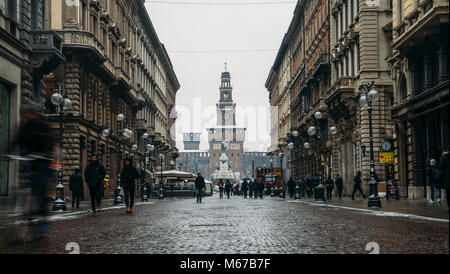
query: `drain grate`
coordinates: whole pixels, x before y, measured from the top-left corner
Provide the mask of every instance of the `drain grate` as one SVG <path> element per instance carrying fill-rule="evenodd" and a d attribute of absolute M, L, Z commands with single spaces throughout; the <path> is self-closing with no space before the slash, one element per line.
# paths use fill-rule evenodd
<path fill-rule="evenodd" d="M 209 227 L 220 226 L 224 226 L 227 224 L 195 224 L 193 225 L 188 225 L 191 227 Z"/>

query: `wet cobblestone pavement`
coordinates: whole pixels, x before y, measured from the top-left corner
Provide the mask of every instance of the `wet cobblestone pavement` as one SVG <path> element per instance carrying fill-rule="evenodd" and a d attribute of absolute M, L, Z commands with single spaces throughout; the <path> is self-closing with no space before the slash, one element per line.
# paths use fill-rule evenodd
<path fill-rule="evenodd" d="M 136 206 L 132 215 L 126 214 L 124 209 L 105 210 L 96 215 L 88 215 L 84 214 L 73 219 L 54 221 L 46 238 L 27 243 L 14 245 L 7 248 L 0 249 L 0 253 L 31 253 L 35 254 L 48 253 L 70 253 L 65 249 L 68 242 L 76 242 L 80 247 L 80 253 L 119 254 L 282 254 L 366 254 L 366 245 L 370 242 L 375 242 L 380 246 L 380 253 L 410 254 L 434 253 L 449 254 L 449 222 L 405 218 L 393 216 L 376 216 L 362 212 L 338 208 L 317 206 L 307 203 L 315 203 L 312 199 L 304 199 L 300 202 L 267 197 L 262 200 L 243 199 L 239 196 L 221 200 L 216 196 L 204 198 L 203 204 L 196 204 L 195 199 L 151 200 L 155 203 Z"/>

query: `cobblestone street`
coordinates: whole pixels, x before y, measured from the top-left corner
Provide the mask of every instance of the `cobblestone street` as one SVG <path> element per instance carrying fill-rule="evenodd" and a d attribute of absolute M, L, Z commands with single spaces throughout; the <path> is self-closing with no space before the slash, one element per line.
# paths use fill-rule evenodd
<path fill-rule="evenodd" d="M 124 208 L 104 210 L 97 215 L 79 214 L 72 218 L 53 221 L 47 237 L 30 243 L 13 245 L 6 249 L 0 249 L 0 253 L 56 253 L 67 254 L 66 244 L 73 241 L 79 245 L 81 254 L 93 253 L 112 254 L 237 254 L 365 254 L 367 243 L 374 242 L 379 245 L 380 253 L 439 253 L 448 254 L 449 240 L 449 228 L 448 219 L 405 218 L 400 215 L 375 215 L 368 211 L 356 210 L 337 207 L 316 206 L 313 199 L 292 200 L 266 197 L 262 200 L 243 199 L 239 196 L 221 200 L 216 195 L 205 198 L 203 204 L 197 204 L 194 199 L 177 199 L 155 200 L 135 207 L 133 214 L 126 214 Z M 113 206 L 105 203 L 104 208 Z"/>

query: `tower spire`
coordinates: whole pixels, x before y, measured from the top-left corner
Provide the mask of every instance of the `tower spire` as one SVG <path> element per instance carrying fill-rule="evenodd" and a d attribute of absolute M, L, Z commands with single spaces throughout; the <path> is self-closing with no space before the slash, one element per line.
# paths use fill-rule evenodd
<path fill-rule="evenodd" d="M 225 73 L 227 70 L 227 62 L 225 62 Z"/>

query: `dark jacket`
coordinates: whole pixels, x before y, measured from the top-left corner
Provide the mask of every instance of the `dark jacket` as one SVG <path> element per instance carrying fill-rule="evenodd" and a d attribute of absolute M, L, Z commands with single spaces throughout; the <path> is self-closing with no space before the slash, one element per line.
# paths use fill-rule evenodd
<path fill-rule="evenodd" d="M 335 183 L 337 188 L 342 188 L 343 186 L 343 180 L 340 176 L 340 178 L 336 179 Z"/>
<path fill-rule="evenodd" d="M 248 190 L 248 183 L 249 182 L 245 181 L 242 183 L 242 187 L 241 188 L 243 192 L 247 192 Z"/>
<path fill-rule="evenodd" d="M 448 189 L 449 185 L 449 171 L 448 152 L 447 154 L 443 154 L 441 157 L 439 167 L 440 172 L 438 173 L 440 174 L 438 182 L 439 187 Z"/>
<path fill-rule="evenodd" d="M 354 186 L 356 187 L 361 186 L 361 181 L 362 183 L 361 176 L 362 175 L 358 174 L 355 176 L 354 182 Z"/>
<path fill-rule="evenodd" d="M 326 180 L 326 187 L 328 188 L 332 188 L 330 189 L 334 188 L 334 183 L 331 177 L 327 177 L 329 178 Z"/>
<path fill-rule="evenodd" d="M 70 176 L 69 188 L 74 196 L 81 196 L 81 195 L 83 191 L 83 179 L 81 173 L 81 171 L 79 171 Z"/>
<path fill-rule="evenodd" d="M 232 185 L 228 180 L 225 184 L 225 190 L 226 192 L 230 192 L 232 187 Z"/>
<path fill-rule="evenodd" d="M 198 176 L 195 181 L 195 188 L 198 189 L 203 189 L 207 188 L 205 186 L 205 181 L 203 177 L 202 176 Z"/>
<path fill-rule="evenodd" d="M 135 179 L 141 178 L 138 172 L 134 166 L 132 164 L 132 160 L 130 159 L 127 160 L 131 162 L 130 163 L 128 166 L 124 166 L 124 167 L 121 174 L 121 183 L 125 186 L 130 185 L 135 183 Z"/>
<path fill-rule="evenodd" d="M 289 179 L 288 184 L 289 191 L 293 191 L 295 189 L 295 185 L 296 185 L 295 181 L 291 179 Z"/>
<path fill-rule="evenodd" d="M 104 179 L 106 172 L 105 168 L 101 165 L 99 161 L 95 161 L 88 164 L 85 170 L 84 175 L 85 180 L 89 187 L 94 187 L 100 185 Z"/>

